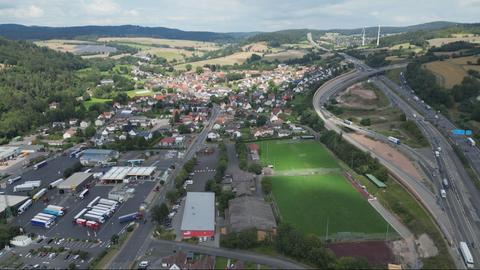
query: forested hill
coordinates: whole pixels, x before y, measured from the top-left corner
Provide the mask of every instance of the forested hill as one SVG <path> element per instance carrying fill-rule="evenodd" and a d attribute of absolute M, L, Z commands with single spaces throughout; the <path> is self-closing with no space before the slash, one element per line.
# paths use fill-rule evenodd
<path fill-rule="evenodd" d="M 228 34 L 211 32 L 193 31 L 185 31 L 162 27 L 147 27 L 131 25 L 109 26 L 85 26 L 63 27 L 28 26 L 16 24 L 2 24 L 0 27 L 0 36 L 10 39 L 17 40 L 36 40 L 59 39 L 72 39 L 80 37 L 121 37 L 126 36 L 149 37 L 204 41 L 231 41 L 237 37 L 233 34 Z"/>
<path fill-rule="evenodd" d="M 75 97 L 81 96 L 83 89 L 73 71 L 85 67 L 85 62 L 80 58 L 71 54 L 61 53 L 45 48 L 41 48 L 23 41 L 12 41 L 0 38 L 0 139 L 13 137 L 47 122 L 54 116 L 50 113 L 46 113 L 49 103 L 53 101 L 61 101 L 65 110 L 59 111 L 66 117 L 75 117 L 78 112 L 75 111 Z"/>

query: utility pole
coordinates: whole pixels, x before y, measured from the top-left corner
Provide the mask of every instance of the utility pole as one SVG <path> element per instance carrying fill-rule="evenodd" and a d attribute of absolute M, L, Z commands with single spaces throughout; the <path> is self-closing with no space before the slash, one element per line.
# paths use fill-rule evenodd
<path fill-rule="evenodd" d="M 381 29 L 379 24 L 378 28 L 377 39 L 376 46 L 378 47 L 379 46 L 380 32 L 381 30 L 379 29 Z"/>
<path fill-rule="evenodd" d="M 362 46 L 365 46 L 365 27 L 363 27 L 362 34 Z"/>
<path fill-rule="evenodd" d="M 328 237 L 329 222 L 329 217 L 327 217 L 327 224 L 326 229 L 325 242 L 327 241 Z"/>

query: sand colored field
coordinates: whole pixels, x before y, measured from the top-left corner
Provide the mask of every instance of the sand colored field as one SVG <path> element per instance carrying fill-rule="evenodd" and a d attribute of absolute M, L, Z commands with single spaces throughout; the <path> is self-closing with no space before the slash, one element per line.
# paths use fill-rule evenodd
<path fill-rule="evenodd" d="M 300 50 L 287 50 L 285 51 L 278 52 L 276 53 L 266 54 L 264 57 L 265 60 L 272 61 L 276 60 L 283 61 L 291 59 L 295 59 L 302 58 L 306 53 L 306 51 Z"/>
<path fill-rule="evenodd" d="M 349 134 L 353 139 L 379 156 L 389 161 L 397 166 L 403 171 L 413 177 L 417 179 L 421 179 L 422 178 L 419 172 L 408 158 L 397 150 L 389 145 L 369 138 L 359 134 Z"/>
<path fill-rule="evenodd" d="M 474 36 L 470 34 L 464 34 L 466 35 L 458 34 L 454 34 L 453 37 L 445 38 L 436 38 L 428 40 L 427 41 L 430 46 L 440 47 L 441 46 L 450 43 L 458 41 L 466 41 L 472 43 L 480 43 L 480 36 Z"/>
<path fill-rule="evenodd" d="M 156 38 L 140 37 L 107 37 L 103 38 L 99 38 L 98 41 L 107 42 L 112 41 L 134 43 L 146 45 L 165 45 L 178 48 L 187 47 L 192 47 L 198 50 L 202 50 L 207 51 L 216 50 L 220 48 L 217 44 L 210 42 L 206 42 L 187 40 L 165 39 Z"/>
<path fill-rule="evenodd" d="M 240 64 L 244 63 L 253 53 L 251 52 L 239 52 L 223 57 L 210 59 L 194 62 L 188 63 L 194 68 L 199 66 L 202 67 L 207 64 L 224 65 L 231 65 L 236 64 L 234 63 Z M 176 69 L 179 70 L 185 69 L 186 64 L 183 64 L 175 66 Z"/>
<path fill-rule="evenodd" d="M 45 47 L 47 47 L 54 50 L 64 52 L 69 52 L 73 53 L 76 49 L 76 45 L 83 44 L 92 44 L 92 42 L 77 40 L 64 40 L 54 39 L 52 40 L 37 41 L 33 42 L 38 46 Z"/>
<path fill-rule="evenodd" d="M 424 67 L 434 73 L 437 78 L 438 83 L 443 86 L 447 88 L 451 88 L 455 85 L 460 84 L 465 76 L 466 76 L 469 69 L 472 69 L 480 71 L 480 66 L 476 65 L 469 65 L 468 62 L 476 63 L 478 57 L 472 56 L 467 57 L 463 57 L 450 59 L 443 61 L 436 61 L 425 64 Z"/>
<path fill-rule="evenodd" d="M 343 107 L 354 109 L 358 109 L 369 110 L 373 109 L 378 108 L 378 97 L 374 91 L 370 89 L 363 88 L 363 83 L 358 83 L 353 85 L 348 88 L 338 96 L 337 101 Z"/>
<path fill-rule="evenodd" d="M 242 51 L 247 52 L 267 52 L 267 51 L 269 48 L 266 42 L 256 42 L 258 43 L 253 43 L 245 45 L 242 47 Z"/>

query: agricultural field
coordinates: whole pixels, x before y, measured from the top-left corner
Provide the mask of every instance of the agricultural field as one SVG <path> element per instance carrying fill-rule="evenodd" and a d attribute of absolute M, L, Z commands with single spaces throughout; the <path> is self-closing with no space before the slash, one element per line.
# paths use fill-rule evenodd
<path fill-rule="evenodd" d="M 471 56 L 467 57 L 462 57 L 449 59 L 442 61 L 436 61 L 424 64 L 424 67 L 431 71 L 435 75 L 437 79 L 437 83 L 442 86 L 446 88 L 451 88 L 455 85 L 460 84 L 465 76 L 466 76 L 469 69 L 480 71 L 480 65 L 469 65 L 468 62 L 475 63 L 479 57 Z"/>
<path fill-rule="evenodd" d="M 422 51 L 423 50 L 422 48 L 412 44 L 408 43 L 400 43 L 402 44 L 397 44 L 392 46 L 387 49 L 391 51 L 396 50 L 405 50 L 412 51 L 416 53 L 418 53 Z"/>
<path fill-rule="evenodd" d="M 156 38 L 140 37 L 106 37 L 104 38 L 99 38 L 98 41 L 101 42 L 111 42 L 130 43 L 148 45 L 146 46 L 156 45 L 172 47 L 179 48 L 185 48 L 190 47 L 196 50 L 207 51 L 211 51 L 220 49 L 222 47 L 214 43 L 210 42 L 206 42 L 187 40 L 165 39 Z"/>
<path fill-rule="evenodd" d="M 480 36 L 476 35 L 468 34 L 453 34 L 452 37 L 444 38 L 436 38 L 428 40 L 427 41 L 429 45 L 429 46 L 433 47 L 433 46 L 437 47 L 441 47 L 443 45 L 459 41 L 464 41 L 472 43 L 480 43 Z"/>
<path fill-rule="evenodd" d="M 284 50 L 286 51 L 281 51 L 276 53 L 266 54 L 263 58 L 268 61 L 275 61 L 273 60 L 283 61 L 287 60 L 294 59 L 302 58 L 307 52 L 303 50 Z"/>
<path fill-rule="evenodd" d="M 116 51 L 116 48 L 93 42 L 88 41 L 76 40 L 67 40 L 54 39 L 50 40 L 46 40 L 33 42 L 38 46 L 45 47 L 58 51 L 63 52 L 68 52 L 80 55 L 87 54 L 91 57 L 104 57 L 108 56 L 108 53 Z"/>
<path fill-rule="evenodd" d="M 262 141 L 257 143 L 259 146 L 260 158 L 263 165 L 273 165 L 275 171 L 290 171 L 310 169 L 323 168 L 333 169 L 338 168 L 338 164 L 336 162 L 322 145 L 313 141 L 298 141 L 298 142 L 290 140 L 276 140 L 272 141 Z"/>
<path fill-rule="evenodd" d="M 211 59 L 194 62 L 190 62 L 189 64 L 194 68 L 198 67 L 198 66 L 202 67 L 207 64 L 224 65 L 234 65 L 235 63 L 240 64 L 244 63 L 246 60 L 252 56 L 253 52 L 238 52 L 224 57 L 214 58 Z M 184 70 L 186 65 L 187 64 L 181 64 L 174 67 L 178 70 Z"/>
<path fill-rule="evenodd" d="M 140 89 L 136 90 L 134 90 L 128 91 L 126 92 L 129 98 L 137 97 L 148 96 L 153 96 L 154 93 L 150 90 Z"/>
<path fill-rule="evenodd" d="M 324 237 L 327 231 L 327 223 L 328 225 L 328 232 L 330 237 L 337 233 L 368 234 L 378 234 L 384 237 L 387 229 L 387 223 L 369 204 L 367 200 L 363 198 L 343 176 L 339 174 L 326 174 L 322 175 L 296 176 L 272 176 L 272 193 L 282 218 L 282 221 L 290 223 L 296 226 L 306 233 L 311 233 L 319 236 Z M 393 229 L 389 228 L 389 232 L 395 233 Z"/>

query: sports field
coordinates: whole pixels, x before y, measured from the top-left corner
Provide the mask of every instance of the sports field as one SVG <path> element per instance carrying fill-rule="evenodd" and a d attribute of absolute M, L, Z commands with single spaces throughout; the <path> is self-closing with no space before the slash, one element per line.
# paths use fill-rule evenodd
<path fill-rule="evenodd" d="M 321 168 L 338 168 L 338 165 L 323 146 L 317 142 L 311 141 L 274 140 L 272 141 L 266 141 L 258 142 L 261 162 L 264 166 L 273 165 L 275 171 L 280 171 L 299 170 Z"/>
<path fill-rule="evenodd" d="M 282 221 L 290 223 L 299 228 L 306 233 L 311 233 L 324 237 L 327 230 L 327 221 L 329 235 L 341 232 L 375 234 L 384 235 L 387 229 L 387 223 L 352 186 L 341 174 L 325 174 L 323 175 L 299 176 L 275 176 L 271 177 L 273 186 L 272 192 L 277 206 L 282 217 Z M 393 229 L 389 228 L 389 233 L 394 233 Z"/>

